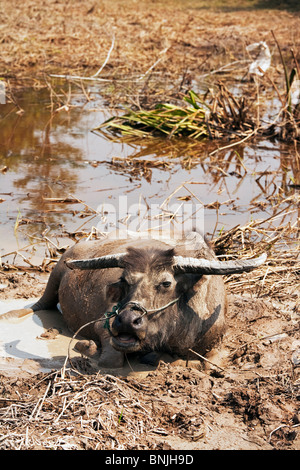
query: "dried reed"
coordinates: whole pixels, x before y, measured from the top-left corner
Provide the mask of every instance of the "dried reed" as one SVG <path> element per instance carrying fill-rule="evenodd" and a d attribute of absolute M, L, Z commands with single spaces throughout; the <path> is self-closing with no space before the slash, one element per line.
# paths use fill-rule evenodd
<path fill-rule="evenodd" d="M 125 379 L 107 374 L 75 375 L 71 369 L 38 376 L 28 379 L 27 390 L 20 398 L 12 385 L 13 395 L 8 398 L 0 396 L 0 449 L 21 450 L 38 449 L 67 450 L 76 449 L 115 450 L 133 449 L 139 450 L 160 448 L 158 441 L 155 441 L 155 435 L 168 435 L 177 425 L 170 419 L 164 419 L 159 409 L 166 411 L 168 404 L 164 399 L 153 396 L 152 388 L 138 382 L 133 378 Z M 168 415 L 173 415 L 177 410 L 173 405 L 169 405 Z M 181 427 L 180 433 L 186 430 Z M 182 419 L 184 414 L 182 409 Z"/>

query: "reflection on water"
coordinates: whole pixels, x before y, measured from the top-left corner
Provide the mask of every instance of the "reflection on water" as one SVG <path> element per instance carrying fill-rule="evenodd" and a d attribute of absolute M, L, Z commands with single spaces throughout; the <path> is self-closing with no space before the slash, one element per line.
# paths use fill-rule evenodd
<path fill-rule="evenodd" d="M 12 103 L 0 106 L 0 235 L 2 256 L 31 244 L 31 261 L 45 257 L 45 237 L 56 247 L 71 243 L 68 235 L 79 230 L 89 231 L 94 227 L 103 230 L 114 229 L 114 221 L 106 207 L 117 207 L 120 203 L 120 196 L 126 196 L 127 207 L 134 207 L 138 212 L 138 205 L 148 208 L 152 205 L 160 206 L 172 193 L 177 204 L 193 200 L 205 205 L 204 230 L 211 234 L 217 231 L 248 222 L 252 218 L 265 218 L 272 215 L 272 206 L 276 205 L 276 197 L 291 194 L 300 183 L 300 172 L 295 160 L 294 149 L 265 141 L 253 146 L 237 146 L 220 155 L 216 153 L 209 155 L 216 147 L 216 143 L 205 143 L 168 140 L 159 141 L 121 142 L 90 131 L 108 117 L 108 113 L 96 107 L 101 105 L 100 99 L 87 103 L 83 97 L 74 96 L 69 111 L 51 112 L 49 90 L 26 91 L 16 98 L 22 111 Z M 186 181 L 198 184 L 181 186 Z M 3 257 L 3 261 L 11 261 L 12 257 Z"/>

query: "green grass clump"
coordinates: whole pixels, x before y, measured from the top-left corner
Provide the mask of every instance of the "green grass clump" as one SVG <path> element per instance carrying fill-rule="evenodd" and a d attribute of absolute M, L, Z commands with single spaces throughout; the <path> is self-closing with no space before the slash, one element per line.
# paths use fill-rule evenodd
<path fill-rule="evenodd" d="M 171 104 L 159 104 L 152 110 L 147 110 L 131 111 L 121 117 L 113 117 L 109 119 L 95 129 L 98 130 L 105 128 L 113 132 L 120 133 L 125 136 L 126 135 L 142 137 L 150 133 L 155 135 L 160 134 L 170 137 L 174 136 L 187 137 L 198 139 L 204 138 L 209 135 L 207 125 L 207 116 L 210 112 L 208 106 L 201 102 L 200 97 L 191 90 L 188 95 L 184 97 L 184 101 L 191 106 L 178 106 Z"/>

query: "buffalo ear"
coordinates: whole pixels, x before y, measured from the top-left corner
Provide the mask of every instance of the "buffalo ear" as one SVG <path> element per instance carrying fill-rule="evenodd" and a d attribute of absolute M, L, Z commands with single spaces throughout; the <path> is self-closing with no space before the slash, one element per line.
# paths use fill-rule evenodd
<path fill-rule="evenodd" d="M 118 281 L 118 282 L 111 284 L 106 287 L 106 297 L 109 301 L 113 302 L 117 302 L 121 300 L 124 297 L 125 293 L 125 289 L 124 282 L 122 282 Z"/>
<path fill-rule="evenodd" d="M 203 275 L 185 274 L 181 274 L 176 276 L 177 285 L 176 286 L 176 293 L 179 295 L 186 293 L 197 283 L 202 276 Z"/>

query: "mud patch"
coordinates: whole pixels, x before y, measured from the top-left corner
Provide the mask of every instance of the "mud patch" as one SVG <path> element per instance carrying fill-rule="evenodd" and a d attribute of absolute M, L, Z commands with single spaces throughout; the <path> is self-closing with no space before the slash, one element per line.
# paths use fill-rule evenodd
<path fill-rule="evenodd" d="M 32 273 L 16 271 L 17 272 L 10 272 L 0 271 L 0 301 L 7 299 L 26 299 L 34 297 L 39 297 L 45 288 L 48 278 L 48 274 L 44 275 L 37 273 Z"/>

